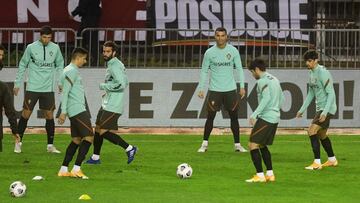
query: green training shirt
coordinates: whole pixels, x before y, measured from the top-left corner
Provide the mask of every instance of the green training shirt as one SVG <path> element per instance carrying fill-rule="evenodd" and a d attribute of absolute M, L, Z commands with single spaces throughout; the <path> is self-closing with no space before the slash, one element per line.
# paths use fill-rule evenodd
<path fill-rule="evenodd" d="M 251 118 L 260 118 L 270 123 L 278 123 L 280 119 L 280 109 L 282 104 L 284 100 L 284 96 L 278 79 L 269 73 L 265 72 L 264 73 L 257 82 L 257 95 L 259 104 L 255 111 L 252 113 Z"/>
<path fill-rule="evenodd" d="M 72 117 L 82 112 L 86 111 L 85 100 L 85 93 L 84 88 L 82 84 L 82 79 L 80 76 L 79 68 L 74 64 L 70 63 L 67 67 L 66 66 L 61 77 L 61 82 L 63 87 L 61 103 L 61 113 L 67 114 L 69 116 L 67 117 Z"/>
<path fill-rule="evenodd" d="M 199 85 L 199 90 L 203 91 L 208 74 L 210 71 L 210 81 L 209 90 L 213 91 L 222 92 L 232 91 L 237 89 L 236 84 L 234 77 L 234 67 L 238 72 L 238 80 L 240 83 L 240 87 L 244 89 L 244 76 L 243 69 L 239 52 L 233 45 L 227 44 L 223 49 L 219 48 L 215 45 L 208 49 L 205 53 L 203 61 L 202 66 Z"/>
<path fill-rule="evenodd" d="M 58 45 L 52 42 L 50 42 L 45 46 L 38 40 L 28 45 L 19 63 L 19 66 L 14 85 L 15 87 L 19 87 L 23 81 L 23 79 L 26 68 L 28 68 L 28 79 L 26 87 L 26 91 L 41 92 L 54 92 L 54 72 L 59 77 L 64 67 L 64 60 Z"/>
<path fill-rule="evenodd" d="M 308 93 L 305 101 L 299 111 L 300 113 L 304 113 L 307 107 L 309 106 L 315 96 L 316 111 L 322 111 L 321 115 L 326 115 L 329 113 L 333 115 L 336 113 L 337 107 L 335 99 L 335 93 L 333 85 L 333 79 L 329 71 L 325 67 L 321 65 L 317 65 L 317 67 L 309 71 L 309 77 L 310 75 Z"/>
<path fill-rule="evenodd" d="M 105 83 L 100 83 L 100 89 L 105 91 L 105 94 L 102 99 L 102 108 L 107 111 L 122 114 L 124 106 L 124 93 L 125 89 L 128 85 L 128 79 L 126 74 L 126 70 L 124 64 L 117 58 L 115 57 L 107 62 L 107 66 L 105 78 Z"/>

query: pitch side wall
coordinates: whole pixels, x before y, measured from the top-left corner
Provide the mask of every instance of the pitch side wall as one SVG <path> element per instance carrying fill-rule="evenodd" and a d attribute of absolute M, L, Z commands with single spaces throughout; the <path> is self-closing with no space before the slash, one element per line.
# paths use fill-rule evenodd
<path fill-rule="evenodd" d="M 204 100 L 197 98 L 197 87 L 200 71 L 199 69 L 129 69 L 127 72 L 130 83 L 126 93 L 125 111 L 119 120 L 119 126 L 130 126 L 149 127 L 153 126 L 174 127 L 203 127 L 206 115 L 205 107 L 203 107 Z M 315 107 L 313 103 L 305 114 L 305 119 L 295 119 L 295 116 L 306 96 L 308 76 L 307 70 L 273 70 L 269 69 L 268 71 L 280 80 L 286 99 L 282 109 L 280 127 L 303 127 L 307 126 L 313 117 Z M 336 127 L 360 127 L 360 81 L 360 70 L 331 70 L 334 80 L 338 106 L 338 110 L 333 120 L 331 126 Z M 83 69 L 81 72 L 92 117 L 92 121 L 94 124 L 98 109 L 100 108 L 102 92 L 98 88 L 100 82 L 104 81 L 105 69 Z M 247 92 L 247 97 L 240 101 L 239 120 L 241 126 L 249 126 L 247 119 L 257 105 L 257 98 L 255 86 L 255 81 L 247 70 L 244 69 Z M 12 69 L 6 68 L 1 71 L 0 80 L 7 82 L 12 88 L 17 69 Z M 36 105 L 35 110 L 29 122 L 29 126 L 44 126 L 44 120 L 40 119 L 42 113 L 36 110 L 39 108 Z M 219 113 L 215 121 L 215 126 L 229 126 L 229 121 L 225 112 Z M 16 110 L 21 111 L 24 93 L 22 90 L 19 96 L 15 97 L 15 104 Z M 58 108 L 61 95 L 56 93 L 56 104 Z M 68 121 L 64 125 L 69 126 Z M 21 86 L 21 90 L 25 89 Z"/>

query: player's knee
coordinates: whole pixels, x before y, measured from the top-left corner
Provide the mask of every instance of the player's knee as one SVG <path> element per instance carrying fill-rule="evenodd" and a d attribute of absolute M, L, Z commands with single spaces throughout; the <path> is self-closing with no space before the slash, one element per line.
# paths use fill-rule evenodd
<path fill-rule="evenodd" d="M 100 126 L 98 125 L 96 125 L 95 130 L 95 132 L 100 133 Z"/>
<path fill-rule="evenodd" d="M 81 138 L 77 137 L 73 137 L 75 138 L 72 138 L 72 142 L 73 142 L 78 145 L 81 143 Z"/>
<path fill-rule="evenodd" d="M 45 119 L 49 119 L 49 120 L 53 119 L 53 111 L 45 111 Z"/>
<path fill-rule="evenodd" d="M 248 146 L 250 150 L 254 150 L 259 148 L 259 145 L 255 143 L 250 142 Z"/>
<path fill-rule="evenodd" d="M 327 134 L 326 133 L 324 134 L 319 134 L 319 138 L 322 140 L 326 139 L 327 138 Z"/>
<path fill-rule="evenodd" d="M 22 117 L 26 119 L 30 119 L 29 118 L 31 115 L 32 111 L 24 109 L 23 109 L 22 113 Z"/>
<path fill-rule="evenodd" d="M 117 134 L 117 130 L 109 130 L 109 132 L 114 133 L 112 134 Z"/>
<path fill-rule="evenodd" d="M 98 132 L 101 137 L 104 133 L 105 133 L 109 131 L 110 130 L 104 129 L 99 129 Z"/>
<path fill-rule="evenodd" d="M 317 130 L 311 127 L 310 127 L 307 132 L 308 132 L 308 135 L 311 136 L 316 134 L 317 132 Z"/>
<path fill-rule="evenodd" d="M 87 136 L 83 138 L 85 140 L 91 143 L 93 143 L 94 137 L 95 136 Z"/>

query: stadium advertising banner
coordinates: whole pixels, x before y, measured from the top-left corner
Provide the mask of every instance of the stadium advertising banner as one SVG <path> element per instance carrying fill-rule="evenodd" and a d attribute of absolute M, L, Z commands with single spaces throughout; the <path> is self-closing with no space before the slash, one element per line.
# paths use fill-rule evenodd
<path fill-rule="evenodd" d="M 278 39 L 286 39 L 306 41 L 309 40 L 309 35 L 296 31 L 288 32 L 290 31 L 261 31 L 261 29 L 289 29 L 312 28 L 311 18 L 312 12 L 312 8 L 311 3 L 307 0 L 258 0 L 256 1 L 250 0 L 165 0 L 152 0 L 152 4 L 148 11 L 151 17 L 151 22 L 155 28 L 160 29 L 172 28 L 184 30 L 178 33 L 184 38 L 190 38 L 198 37 L 198 35 L 213 36 L 213 33 L 207 31 L 223 26 L 230 32 L 231 30 L 240 29 L 241 31 L 230 33 L 230 35 L 253 38 L 256 37 L 261 37 L 265 39 L 277 38 Z M 168 37 L 163 32 L 157 32 L 157 39 L 163 39 Z M 204 30 L 200 32 L 187 32 L 188 29 Z M 260 29 L 258 31 L 250 29 Z"/>
<path fill-rule="evenodd" d="M 199 69 L 129 69 L 127 72 L 130 83 L 126 92 L 125 111 L 119 120 L 119 126 L 129 126 L 150 127 L 154 126 L 173 127 L 203 127 L 206 116 L 206 108 L 204 105 L 205 100 L 201 99 L 197 97 L 197 88 L 200 71 Z M 296 112 L 299 110 L 307 94 L 308 70 L 291 70 L 270 70 L 268 71 L 279 78 L 285 97 L 285 102 L 282 108 L 281 115 L 280 127 L 304 127 L 309 125 L 315 113 L 315 104 L 313 103 L 304 114 L 304 118 L 299 119 L 295 119 Z M 355 101 L 360 101 L 360 86 L 359 81 L 360 75 L 360 71 L 356 70 L 331 70 L 334 80 L 338 110 L 331 122 L 331 127 L 360 127 L 360 103 Z M 103 94 L 99 89 L 99 83 L 103 82 L 105 71 L 104 69 L 82 69 L 81 73 L 86 92 L 86 95 L 92 117 L 92 122 L 95 122 L 97 112 L 101 104 L 101 95 Z M 249 126 L 248 118 L 255 109 L 257 105 L 256 82 L 252 77 L 249 71 L 244 70 L 245 76 L 247 97 L 240 101 L 239 118 L 240 126 Z M 12 88 L 17 69 L 2 69 L 0 76 L 0 80 L 7 81 Z M 214 125 L 217 126 L 229 126 L 229 122 L 228 115 L 223 111 L 218 113 Z M 40 119 L 41 112 L 34 112 L 29 122 L 29 126 L 44 126 L 44 121 Z M 22 110 L 22 105 L 24 92 L 20 92 L 19 96 L 15 97 L 15 106 L 18 111 Z M 56 94 L 57 106 L 60 102 L 60 94 Z M 69 125 L 68 120 L 64 125 Z M 4 125 L 9 125 L 5 121 Z"/>
<path fill-rule="evenodd" d="M 289 43 L 303 42 L 307 42 L 310 38 L 308 33 L 301 32 L 297 29 L 312 28 L 312 3 L 308 0 L 193 0 L 142 0 L 126 1 L 126 5 L 121 1 L 102 0 L 101 6 L 102 10 L 99 27 L 102 28 L 145 28 L 168 29 L 180 29 L 176 38 L 178 40 L 205 38 L 214 34 L 208 31 L 221 26 L 225 27 L 230 33 L 230 35 L 246 39 L 262 38 L 268 40 L 285 40 Z M 79 0 L 13 0 L 1 5 L 2 13 L 0 21 L 0 28 L 38 28 L 44 25 L 50 25 L 56 28 L 67 28 L 78 29 L 80 20 L 79 16 L 70 20 L 70 14 L 78 4 Z M 158 31 L 155 39 L 164 41 L 171 38 L 168 33 Z M 10 41 L 8 37 L 9 33 L 5 31 L 0 32 L 0 42 Z M 17 39 L 11 41 L 22 43 L 18 38 L 22 38 L 21 34 L 14 31 L 11 36 Z M 274 29 L 292 29 L 292 31 L 260 31 L 267 28 Z M 31 42 L 34 37 L 29 36 L 25 39 Z M 67 37 L 67 41 L 72 41 L 74 37 Z M 203 31 L 185 31 L 194 29 Z M 229 31 L 240 29 L 234 32 Z"/>

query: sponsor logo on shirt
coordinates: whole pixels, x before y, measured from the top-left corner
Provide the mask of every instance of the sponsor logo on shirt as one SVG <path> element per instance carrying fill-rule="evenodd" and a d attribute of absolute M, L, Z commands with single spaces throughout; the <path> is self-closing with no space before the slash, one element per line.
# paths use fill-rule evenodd
<path fill-rule="evenodd" d="M 54 67 L 54 63 L 51 63 L 39 61 L 35 59 L 32 57 L 31 56 L 31 61 L 37 66 L 42 68 L 45 67 L 45 68 L 47 67 L 49 68 Z"/>
<path fill-rule="evenodd" d="M 311 83 L 317 83 L 317 78 L 311 78 Z"/>
<path fill-rule="evenodd" d="M 216 66 L 232 66 L 231 62 L 211 62 L 211 65 Z"/>
<path fill-rule="evenodd" d="M 54 63 L 50 63 L 37 61 L 34 60 L 33 62 L 36 66 L 44 68 L 43 67 L 47 68 L 45 67 L 49 67 L 49 68 L 54 66 Z"/>

